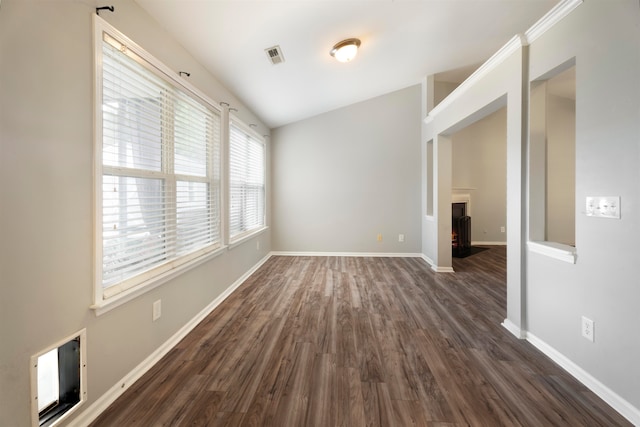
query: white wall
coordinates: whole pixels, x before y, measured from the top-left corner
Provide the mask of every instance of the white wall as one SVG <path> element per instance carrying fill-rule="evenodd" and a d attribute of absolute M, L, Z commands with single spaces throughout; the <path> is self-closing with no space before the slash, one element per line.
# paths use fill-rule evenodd
<path fill-rule="evenodd" d="M 466 127 L 453 135 L 452 140 L 452 180 L 453 194 L 466 194 L 470 195 L 471 239 L 474 244 L 491 243 L 506 243 L 506 232 L 501 232 L 501 228 L 506 226 L 506 108 L 502 108 L 496 112 Z"/>
<path fill-rule="evenodd" d="M 21 427 L 30 425 L 29 357 L 82 328 L 87 328 L 88 406 L 93 403 L 268 253 L 271 249 L 269 232 L 259 235 L 261 251 L 257 251 L 254 239 L 99 317 L 89 307 L 92 303 L 93 167 L 93 53 L 92 13 L 96 10 L 94 2 L 73 0 L 41 1 L 3 0 L 0 9 L 0 240 L 0 422 L 3 427 Z M 134 3 L 128 0 L 114 0 L 115 13 L 102 12 L 103 17 L 173 69 L 190 71 L 189 81 L 217 101 L 227 101 L 239 107 L 239 116 L 250 123 L 261 123 Z M 162 316 L 156 323 L 151 321 L 152 302 L 162 298 Z"/>
<path fill-rule="evenodd" d="M 273 202 L 273 248 L 277 251 L 332 252 L 420 253 L 420 133 L 421 101 L 420 85 L 405 89 L 275 129 L 272 136 Z M 405 243 L 398 243 L 398 234 L 405 234 Z M 381 233 L 384 239 L 379 243 L 376 238 Z"/>

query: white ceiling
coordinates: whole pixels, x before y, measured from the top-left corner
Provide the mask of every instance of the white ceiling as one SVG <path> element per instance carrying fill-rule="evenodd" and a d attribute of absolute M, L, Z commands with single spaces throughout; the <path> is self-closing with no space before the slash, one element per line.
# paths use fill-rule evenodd
<path fill-rule="evenodd" d="M 135 0 L 182 44 L 191 54 L 272 128 L 279 126 L 419 83 L 423 77 L 482 63 L 517 33 L 524 32 L 560 0 L 246 0 Z M 350 63 L 339 63 L 328 54 L 337 41 L 356 36 L 362 43 L 358 56 Z M 281 47 L 285 60 L 282 64 L 272 65 L 263 50 L 274 45 Z"/>

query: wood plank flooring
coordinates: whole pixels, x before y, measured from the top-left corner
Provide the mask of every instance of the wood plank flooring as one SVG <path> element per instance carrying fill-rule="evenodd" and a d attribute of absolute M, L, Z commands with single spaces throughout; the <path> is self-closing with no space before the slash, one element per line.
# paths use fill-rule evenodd
<path fill-rule="evenodd" d="M 91 425 L 96 426 L 413 426 L 449 427 L 456 426 L 625 426 L 631 424 L 528 343 L 516 339 L 500 326 L 506 315 L 505 247 L 495 247 L 464 259 L 454 259 L 455 274 L 435 274 L 423 260 L 414 258 L 272 257 L 155 366 L 117 400 Z"/>

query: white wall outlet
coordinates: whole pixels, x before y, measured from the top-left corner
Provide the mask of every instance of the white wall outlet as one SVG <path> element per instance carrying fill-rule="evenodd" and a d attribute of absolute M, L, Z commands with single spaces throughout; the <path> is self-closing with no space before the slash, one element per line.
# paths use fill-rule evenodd
<path fill-rule="evenodd" d="M 506 230 L 505 226 L 501 226 L 500 229 L 501 233 L 505 233 L 506 231 Z"/>
<path fill-rule="evenodd" d="M 378 235 L 377 233 L 377 241 L 380 242 L 383 240 L 382 236 L 383 235 L 379 233 Z"/>
<path fill-rule="evenodd" d="M 260 242 L 261 241 L 257 240 L 256 245 L 256 250 L 260 250 Z"/>
<path fill-rule="evenodd" d="M 161 300 L 158 300 L 153 303 L 152 314 L 152 321 L 154 321 L 158 320 L 161 316 Z"/>
<path fill-rule="evenodd" d="M 398 241 L 400 242 L 404 242 L 405 240 L 405 235 L 403 234 L 399 234 L 398 237 Z"/>
<path fill-rule="evenodd" d="M 594 328 L 595 326 L 594 321 L 590 319 L 583 316 L 582 317 L 582 336 L 588 340 L 592 342 L 594 342 L 594 336 L 595 332 Z"/>
<path fill-rule="evenodd" d="M 586 216 L 616 219 L 620 219 L 620 196 L 593 197 L 586 197 Z"/>

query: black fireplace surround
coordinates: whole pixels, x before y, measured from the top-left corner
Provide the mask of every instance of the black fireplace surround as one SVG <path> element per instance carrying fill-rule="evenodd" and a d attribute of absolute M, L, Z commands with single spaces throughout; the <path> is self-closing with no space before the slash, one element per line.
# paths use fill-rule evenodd
<path fill-rule="evenodd" d="M 464 257 L 469 255 L 471 250 L 471 218 L 466 213 L 466 203 L 452 203 L 452 257 Z"/>

